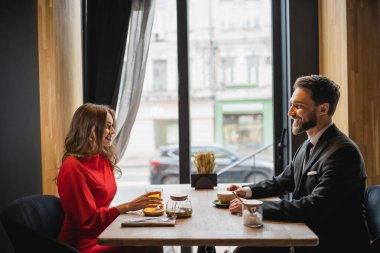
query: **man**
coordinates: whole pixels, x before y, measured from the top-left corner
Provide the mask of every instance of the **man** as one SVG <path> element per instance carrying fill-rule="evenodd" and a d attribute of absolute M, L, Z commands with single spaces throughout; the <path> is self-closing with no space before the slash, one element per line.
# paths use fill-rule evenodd
<path fill-rule="evenodd" d="M 308 138 L 300 147 L 295 154 L 292 161 L 281 174 L 263 182 L 248 185 L 241 188 L 235 185 L 228 186 L 228 190 L 236 191 L 238 195 L 244 198 L 260 198 L 280 195 L 292 192 L 292 200 L 264 201 L 263 208 L 263 214 L 266 219 L 303 222 L 311 228 L 319 237 L 319 246 L 308 248 L 296 248 L 295 252 L 345 252 L 345 250 L 359 250 L 363 252 L 368 248 L 369 240 L 363 214 L 364 210 L 363 202 L 366 176 L 363 158 L 356 144 L 349 138 L 337 129 L 332 120 L 340 95 L 339 86 L 327 78 L 319 75 L 299 77 L 294 84 L 294 91 L 290 100 L 290 107 L 288 115 L 293 120 L 292 132 L 296 135 L 306 131 Z M 230 206 L 231 213 L 239 213 L 243 210 L 240 202 L 233 200 Z M 289 249 L 278 248 L 274 249 L 268 249 L 264 252 L 289 252 Z M 262 252 L 251 248 L 238 248 L 238 252 Z"/>

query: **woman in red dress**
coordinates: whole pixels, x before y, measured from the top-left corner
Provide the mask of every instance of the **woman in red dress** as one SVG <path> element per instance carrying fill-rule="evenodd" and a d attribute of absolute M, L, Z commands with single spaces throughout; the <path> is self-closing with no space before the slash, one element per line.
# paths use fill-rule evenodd
<path fill-rule="evenodd" d="M 58 191 L 65 214 L 63 225 L 59 235 L 59 240 L 73 246 L 83 253 L 128 252 L 162 252 L 162 247 L 121 247 L 103 246 L 97 244 L 97 237 L 119 214 L 140 209 L 161 203 L 162 199 L 148 197 L 148 194 L 144 194 L 130 202 L 125 203 L 112 207 L 110 205 L 116 193 L 116 182 L 114 173 L 121 173 L 121 169 L 116 166 L 117 156 L 111 140 L 115 133 L 115 120 L 114 111 L 107 106 L 87 103 L 77 109 L 72 119 L 70 129 L 65 140 L 65 152 L 62 159 L 62 164 L 57 179 Z"/>

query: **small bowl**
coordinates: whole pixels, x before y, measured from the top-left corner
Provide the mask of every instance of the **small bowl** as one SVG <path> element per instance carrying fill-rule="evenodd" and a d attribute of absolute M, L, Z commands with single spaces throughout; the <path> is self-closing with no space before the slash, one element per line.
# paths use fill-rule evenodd
<path fill-rule="evenodd" d="M 221 204 L 229 204 L 231 200 L 232 200 L 236 197 L 235 196 L 232 191 L 221 191 L 217 193 L 217 198 Z"/>

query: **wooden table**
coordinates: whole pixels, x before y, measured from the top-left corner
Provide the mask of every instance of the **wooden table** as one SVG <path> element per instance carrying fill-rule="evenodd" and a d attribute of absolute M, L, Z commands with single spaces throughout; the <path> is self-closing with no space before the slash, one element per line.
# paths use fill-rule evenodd
<path fill-rule="evenodd" d="M 192 217 L 187 219 L 177 219 L 175 227 L 121 227 L 121 223 L 126 219 L 139 217 L 139 214 L 134 213 L 122 214 L 98 237 L 98 242 L 103 245 L 154 246 L 174 245 L 181 246 L 204 246 L 208 245 L 221 246 L 273 246 L 277 247 L 288 246 L 314 246 L 318 245 L 318 238 L 304 223 L 295 223 L 264 220 L 264 224 L 262 228 L 250 228 L 243 225 L 241 216 L 231 214 L 228 209 L 215 208 L 212 202 L 216 197 L 217 190 L 226 190 L 226 185 L 220 185 L 216 188 L 211 190 L 195 190 L 187 184 L 180 185 L 162 185 L 164 204 L 169 198 L 170 194 L 179 193 L 187 193 L 191 202 L 193 209 Z M 145 192 L 143 187 L 134 187 L 125 187 L 125 196 L 129 196 L 126 200 L 132 199 Z"/>

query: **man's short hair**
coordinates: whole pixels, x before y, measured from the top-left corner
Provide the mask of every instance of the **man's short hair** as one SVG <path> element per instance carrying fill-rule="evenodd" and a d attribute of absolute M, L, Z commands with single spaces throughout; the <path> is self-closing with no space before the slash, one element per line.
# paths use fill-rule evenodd
<path fill-rule="evenodd" d="M 311 97 L 316 105 L 320 105 L 324 103 L 329 103 L 329 109 L 328 114 L 332 116 L 334 114 L 338 102 L 340 97 L 340 90 L 339 92 L 340 87 L 334 82 L 328 78 L 321 75 L 312 75 L 308 76 L 304 76 L 297 78 L 293 86 L 294 89 L 298 88 L 307 89 L 311 92 Z"/>

